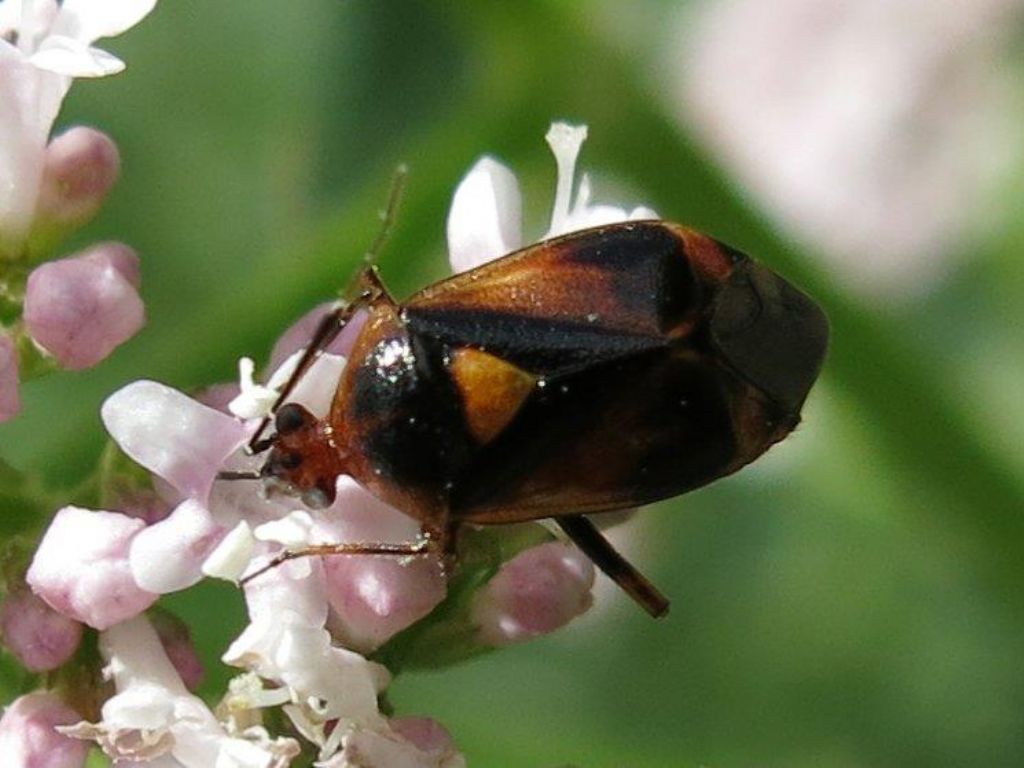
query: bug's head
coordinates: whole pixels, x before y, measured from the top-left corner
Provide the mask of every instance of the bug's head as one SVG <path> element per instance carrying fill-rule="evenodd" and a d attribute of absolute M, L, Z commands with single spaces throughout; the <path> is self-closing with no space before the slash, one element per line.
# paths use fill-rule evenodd
<path fill-rule="evenodd" d="M 283 495 L 298 497 L 306 506 L 315 509 L 328 507 L 334 502 L 336 478 L 340 472 L 337 453 L 331 444 L 329 427 L 300 405 L 289 402 L 278 409 L 274 418 L 276 433 L 270 440 L 269 452 L 259 474 L 268 496 Z"/>
<path fill-rule="evenodd" d="M 710 323 L 711 340 L 718 352 L 736 372 L 765 394 L 788 414 L 796 418 L 823 365 L 829 338 L 828 320 L 820 306 L 777 274 L 748 258 L 737 265 L 720 289 Z"/>

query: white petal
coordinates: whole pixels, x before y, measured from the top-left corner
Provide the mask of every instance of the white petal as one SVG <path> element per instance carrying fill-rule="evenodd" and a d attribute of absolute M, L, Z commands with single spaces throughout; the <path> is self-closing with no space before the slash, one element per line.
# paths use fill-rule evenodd
<path fill-rule="evenodd" d="M 268 415 L 279 394 L 273 386 L 264 386 L 256 383 L 254 379 L 255 363 L 251 358 L 241 357 L 238 364 L 239 374 L 239 394 L 229 403 L 228 408 L 233 415 L 241 419 L 251 419 L 258 418 Z"/>
<path fill-rule="evenodd" d="M 245 595 L 250 619 L 254 622 L 265 618 L 271 621 L 283 610 L 288 610 L 309 626 L 323 626 L 327 618 L 328 607 L 322 568 L 316 561 L 316 567 L 305 571 L 289 568 L 295 563 L 286 563 L 263 574 L 245 585 Z"/>
<path fill-rule="evenodd" d="M 66 90 L 66 78 L 38 70 L 24 59 L 20 53 L 5 43 L 0 42 L 0 146 L 0 250 L 8 243 L 18 244 L 27 233 L 33 218 L 40 184 L 47 138 Z"/>
<path fill-rule="evenodd" d="M 658 213 L 652 208 L 645 206 L 638 206 L 629 212 L 628 219 L 632 221 L 651 220 L 659 219 L 660 217 Z"/>
<path fill-rule="evenodd" d="M 126 453 L 137 462 L 165 479 L 181 492 L 203 502 L 207 498 L 215 475 L 227 457 L 243 444 L 247 437 L 245 426 L 228 416 L 195 401 L 174 389 L 152 381 L 138 381 L 126 386 L 109 397 L 101 407 L 101 417 L 109 433 Z"/>
<path fill-rule="evenodd" d="M 168 695 L 168 689 L 164 686 L 148 682 L 142 682 L 132 685 L 106 702 L 103 707 L 103 720 L 109 727 L 155 730 L 169 727 L 173 720 L 174 710 L 174 701 Z"/>
<path fill-rule="evenodd" d="M 563 230 L 557 234 L 564 234 L 598 226 L 621 222 L 636 218 L 657 218 L 648 214 L 649 209 L 644 208 L 638 209 L 646 213 L 639 217 L 633 216 L 623 208 L 609 205 L 594 205 L 574 212 L 563 221 Z"/>
<path fill-rule="evenodd" d="M 237 582 L 248 566 L 253 554 L 255 541 L 248 522 L 241 521 L 225 536 L 202 564 L 201 569 L 205 575 L 230 581 Z"/>
<path fill-rule="evenodd" d="M 314 526 L 314 522 L 310 514 L 303 510 L 297 510 L 292 512 L 285 518 L 260 525 L 254 531 L 255 538 L 261 541 L 282 543 L 287 548 L 298 547 L 312 543 L 312 533 Z"/>
<path fill-rule="evenodd" d="M 30 2 L 19 0 L 8 0 L 0 5 L 0 35 L 15 30 L 18 34 L 17 47 L 26 54 L 31 53 L 41 41 L 49 34 L 53 23 L 58 13 L 57 0 L 34 0 Z"/>
<path fill-rule="evenodd" d="M 167 518 L 144 529 L 132 540 L 129 556 L 133 577 L 142 589 L 161 594 L 185 589 L 202 579 L 201 565 L 223 535 L 223 529 L 216 525 L 207 509 L 196 501 L 189 499 L 180 504 Z"/>
<path fill-rule="evenodd" d="M 521 245 L 521 197 L 516 177 L 506 166 L 489 157 L 484 157 L 477 162 L 456 189 L 447 221 L 447 232 L 450 264 L 456 273 L 467 270 L 518 249 Z"/>
<path fill-rule="evenodd" d="M 557 167 L 557 181 L 555 202 L 553 204 L 549 236 L 554 236 L 566 232 L 565 223 L 569 215 L 574 180 L 575 166 L 582 144 L 587 139 L 587 125 L 574 126 L 559 122 L 552 124 L 545 138 L 555 156 Z"/>
<path fill-rule="evenodd" d="M 71 36 L 87 44 L 99 38 L 116 36 L 139 23 L 156 6 L 156 0 L 64 0 L 59 13 L 53 24 L 53 33 Z"/>
<path fill-rule="evenodd" d="M 158 637 L 148 620 L 140 616 L 112 627 L 100 635 L 100 650 L 108 662 L 107 668 L 113 677 L 117 690 L 122 691 L 137 683 L 143 682 L 156 684 L 175 694 L 187 694 L 186 689 L 173 665 L 168 658 Z"/>
<path fill-rule="evenodd" d="M 124 62 L 106 51 L 92 47 L 71 37 L 59 36 L 49 36 L 29 59 L 30 63 L 37 68 L 68 77 L 102 77 L 123 71 L 125 67 Z"/>
<path fill-rule="evenodd" d="M 294 373 L 305 351 L 305 348 L 300 348 L 287 357 L 274 371 L 271 375 L 266 386 L 271 389 L 278 391 L 284 386 Z M 246 387 L 245 378 L 247 373 L 242 368 L 240 360 L 240 384 L 243 389 Z M 251 386 L 252 380 L 252 369 L 248 369 L 248 381 Z M 309 338 L 305 339 L 308 343 Z"/>
<path fill-rule="evenodd" d="M 631 220 L 657 219 L 659 215 L 652 209 L 645 206 L 639 206 L 630 211 L 618 206 L 606 205 L 590 205 L 591 182 L 588 174 L 583 174 L 576 197 L 570 212 L 562 221 L 559 231 L 549 231 L 548 236 L 555 236 L 590 228 Z"/>
<path fill-rule="evenodd" d="M 22 0 L 0 0 L 0 37 L 5 36 L 11 32 L 19 28 L 21 22 L 22 4 Z"/>
<path fill-rule="evenodd" d="M 298 403 L 305 407 L 315 416 L 319 418 L 326 417 L 335 394 L 340 377 L 347 360 L 341 356 L 324 352 L 310 368 L 298 383 L 288 401 Z"/>

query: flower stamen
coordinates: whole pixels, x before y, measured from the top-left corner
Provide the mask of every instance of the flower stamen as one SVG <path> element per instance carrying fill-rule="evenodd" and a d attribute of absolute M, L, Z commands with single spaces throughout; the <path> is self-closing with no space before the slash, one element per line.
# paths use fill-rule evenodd
<path fill-rule="evenodd" d="M 557 177 L 556 194 L 551 216 L 550 233 L 561 232 L 569 218 L 574 184 L 575 167 L 582 144 L 587 139 L 587 126 L 573 126 L 566 123 L 557 122 L 552 124 L 545 138 L 555 156 L 557 167 Z"/>

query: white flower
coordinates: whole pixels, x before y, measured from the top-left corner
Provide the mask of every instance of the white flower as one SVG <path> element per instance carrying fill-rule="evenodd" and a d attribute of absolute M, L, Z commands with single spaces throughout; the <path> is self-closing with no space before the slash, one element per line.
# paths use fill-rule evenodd
<path fill-rule="evenodd" d="M 387 722 L 378 710 L 378 696 L 391 680 L 386 669 L 354 652 L 335 645 L 325 626 L 328 616 L 328 603 L 322 563 L 309 560 L 284 564 L 262 575 L 245 587 L 251 623 L 235 641 L 222 658 L 226 663 L 241 667 L 278 684 L 290 695 L 284 710 L 301 733 L 320 748 L 321 760 L 331 757 L 348 735 L 365 732 L 388 732 Z M 301 529 L 301 521 L 294 520 L 283 527 Z M 266 526 L 261 535 L 273 530 L 273 526 Z"/>
<path fill-rule="evenodd" d="M 83 723 L 62 730 L 65 734 L 96 741 L 115 761 L 132 761 L 169 768 L 284 768 L 300 750 L 294 739 L 282 738 L 273 740 L 260 728 L 250 728 L 238 733 L 230 732 L 200 700 L 189 693 L 166 655 L 154 630 L 145 619 L 140 617 L 116 626 L 101 634 L 100 649 L 108 663 L 106 672 L 114 681 L 117 693 L 103 705 L 101 722 L 95 724 Z"/>
<path fill-rule="evenodd" d="M 466 271 L 521 247 L 521 201 L 518 183 L 514 174 L 504 165 L 489 156 L 478 161 L 460 183 L 454 195 L 447 223 L 447 231 L 450 263 L 455 272 Z M 629 210 L 612 205 L 590 205 L 590 183 L 586 174 L 582 177 L 574 201 L 575 167 L 580 149 L 587 136 L 587 126 L 573 126 L 563 123 L 553 123 L 546 137 L 556 160 L 558 171 L 555 200 L 553 205 L 550 226 L 544 238 L 553 237 L 582 229 L 621 221 L 658 218 L 654 210 L 642 205 Z"/>
<path fill-rule="evenodd" d="M 272 407 L 276 401 L 281 390 L 286 384 L 297 367 L 303 351 L 299 350 L 288 357 L 273 373 L 266 384 L 257 383 L 254 378 L 255 365 L 250 358 L 241 358 L 239 362 L 239 383 L 240 393 L 230 403 L 228 407 L 232 414 L 241 419 L 254 419 L 269 415 Z M 322 417 L 327 413 L 339 378 L 346 362 L 344 356 L 324 352 L 320 355 L 296 385 L 289 399 L 302 403 L 315 415 Z"/>
<path fill-rule="evenodd" d="M 124 63 L 107 52 L 92 46 L 96 39 L 118 35 L 135 25 L 153 9 L 157 0 L 67 0 L 59 6 L 55 0 L 0 0 L 0 246 L 19 241 L 29 228 L 36 203 L 43 166 L 43 155 L 50 130 L 73 78 L 78 77 L 98 77 L 122 71 Z"/>

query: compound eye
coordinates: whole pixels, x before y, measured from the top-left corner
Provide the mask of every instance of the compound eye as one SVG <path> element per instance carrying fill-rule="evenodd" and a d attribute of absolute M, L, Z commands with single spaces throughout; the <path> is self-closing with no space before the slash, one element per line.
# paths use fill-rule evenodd
<path fill-rule="evenodd" d="M 284 435 L 295 432 L 304 426 L 306 422 L 306 411 L 302 406 L 292 403 L 288 403 L 279 408 L 275 415 L 275 426 L 276 430 L 279 435 Z"/>
<path fill-rule="evenodd" d="M 319 487 L 316 487 L 305 490 L 301 495 L 301 499 L 304 505 L 312 509 L 323 509 L 331 505 L 333 500 L 325 490 Z"/>

